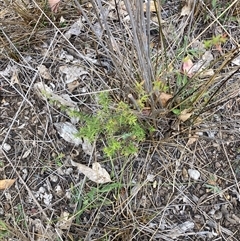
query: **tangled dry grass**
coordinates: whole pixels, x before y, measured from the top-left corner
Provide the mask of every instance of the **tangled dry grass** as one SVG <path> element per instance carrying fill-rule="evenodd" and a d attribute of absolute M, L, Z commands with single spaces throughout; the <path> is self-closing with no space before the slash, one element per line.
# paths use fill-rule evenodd
<path fill-rule="evenodd" d="M 223 1 L 188 1 L 184 2 L 168 1 L 151 1 L 147 4 L 140 1 L 119 0 L 105 1 L 101 0 L 61 2 L 57 13 L 52 13 L 45 1 L 0 1 L 1 54 L 0 59 L 0 88 L 1 92 L 0 123 L 0 180 L 16 179 L 12 186 L 1 191 L 0 222 L 0 240 L 183 240 L 238 240 L 240 217 L 239 203 L 240 199 L 239 179 L 240 145 L 240 109 L 239 88 L 240 84 L 239 61 L 239 2 L 235 0 L 227 4 Z M 56 123 L 70 123 L 79 129 L 83 123 L 69 117 L 68 112 L 59 102 L 91 117 L 99 111 L 98 93 L 108 92 L 114 105 L 108 107 L 113 110 L 120 101 L 126 103 L 143 126 L 152 127 L 152 132 L 147 128 L 145 141 L 138 143 L 138 153 L 126 157 L 118 153 L 112 158 L 107 158 L 102 151 L 107 142 L 106 136 L 100 135 L 91 145 L 82 140 L 80 145 L 66 141 L 56 128 Z M 112 182 L 98 185 L 77 170 L 72 161 L 90 166 L 97 161 L 110 174 Z M 39 83 L 50 91 L 43 99 L 35 87 Z M 217 42 L 217 36 L 224 38 L 224 42 Z M 210 47 L 203 47 L 207 40 Z M 186 60 L 188 56 L 193 62 Z"/>

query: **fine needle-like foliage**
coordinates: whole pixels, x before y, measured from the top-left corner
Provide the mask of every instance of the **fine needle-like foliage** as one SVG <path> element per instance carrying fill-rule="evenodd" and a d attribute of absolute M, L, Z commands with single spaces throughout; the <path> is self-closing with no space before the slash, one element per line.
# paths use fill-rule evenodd
<path fill-rule="evenodd" d="M 139 122 L 136 114 L 130 109 L 129 105 L 121 101 L 117 104 L 112 101 L 109 96 L 107 92 L 102 92 L 98 97 L 99 108 L 95 113 L 91 115 L 87 115 L 81 112 L 77 111 L 72 111 L 69 113 L 70 117 L 79 117 L 81 124 L 78 134 L 79 137 L 87 138 L 91 143 L 99 139 L 106 140 L 105 146 L 103 149 L 104 153 L 109 157 L 113 157 L 118 153 L 122 155 L 126 156 L 137 153 L 138 147 L 138 143 L 145 139 L 145 132 L 143 128 Z"/>

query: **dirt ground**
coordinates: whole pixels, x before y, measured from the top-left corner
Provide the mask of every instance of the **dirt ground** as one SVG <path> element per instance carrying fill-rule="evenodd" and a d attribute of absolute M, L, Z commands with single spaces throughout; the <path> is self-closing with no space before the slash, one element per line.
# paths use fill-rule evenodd
<path fill-rule="evenodd" d="M 159 44 L 167 46 L 161 55 L 175 61 L 168 73 L 160 76 L 169 82 L 171 96 L 182 96 L 181 88 L 177 89 L 176 77 L 178 73 L 184 75 L 181 69 L 184 63 L 183 58 L 188 53 L 193 55 L 195 64 L 201 59 L 197 54 L 184 51 L 191 49 L 190 44 L 196 38 L 202 43 L 213 36 L 225 36 L 227 41 L 212 44 L 210 51 L 213 57 L 210 69 L 215 72 L 213 84 L 209 88 L 209 93 L 214 97 L 205 104 L 201 102 L 194 122 L 183 121 L 165 107 L 151 118 L 141 113 L 139 118 L 144 122 L 153 123 L 155 131 L 138 144 L 138 152 L 127 157 L 120 155 L 108 159 L 103 152 L 106 141 L 104 136 L 99 136 L 98 140 L 90 144 L 82 139 L 78 144 L 69 133 L 63 135 L 63 123 L 69 123 L 77 129 L 81 128 L 81 123 L 70 117 L 68 113 L 59 103 L 86 113 L 91 117 L 99 108 L 96 94 L 106 89 L 115 102 L 122 100 L 133 106 L 128 97 L 129 92 L 135 96 L 133 85 L 137 80 L 133 70 L 140 71 L 141 67 L 135 60 L 137 51 L 130 54 L 135 47 L 130 41 L 134 28 L 129 27 L 127 7 L 121 7 L 124 1 L 102 1 L 102 11 L 107 11 L 107 23 L 101 15 L 96 14 L 92 3 L 83 1 L 81 10 L 74 2 L 61 2 L 57 13 L 51 13 L 46 3 L 24 2 L 18 1 L 10 3 L 0 1 L 0 54 L 0 178 L 3 182 L 0 192 L 0 240 L 18 241 L 27 240 L 86 240 L 116 240 L 120 241 L 131 240 L 239 240 L 240 232 L 240 61 L 239 55 L 240 31 L 240 4 L 236 1 L 219 1 L 196 2 L 193 7 L 190 2 L 163 1 L 161 12 L 162 29 L 156 22 L 157 14 L 150 7 L 151 19 L 150 44 L 153 57 L 159 53 Z M 92 167 L 93 162 L 98 162 L 111 176 L 111 182 L 97 183 L 87 177 L 71 161 Z M 212 75 L 194 79 L 189 88 L 194 88 L 199 91 L 207 84 Z M 120 54 L 128 56 L 117 70 L 114 58 L 118 59 L 118 47 Z M 6 179 L 14 179 L 14 183 L 6 189 Z M 39 92 L 39 86 L 44 86 L 45 96 Z M 118 14 L 123 21 L 122 26 L 118 21 Z M 188 81 L 193 77 L 187 72 Z M 159 37 L 162 30 L 165 39 Z M 109 38 L 113 43 L 109 46 Z M 147 16 L 147 10 L 142 13 Z M 115 2 L 119 8 L 117 12 Z"/>

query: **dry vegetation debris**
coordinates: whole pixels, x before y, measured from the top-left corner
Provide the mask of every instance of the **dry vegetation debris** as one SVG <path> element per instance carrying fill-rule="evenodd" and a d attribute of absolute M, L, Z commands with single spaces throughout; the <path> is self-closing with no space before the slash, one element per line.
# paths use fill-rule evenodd
<path fill-rule="evenodd" d="M 192 1 L 150 1 L 146 3 L 136 0 L 50 2 L 51 10 L 45 1 L 0 1 L 0 146 L 0 240 L 184 240 L 238 240 L 240 219 L 240 191 L 239 187 L 240 173 L 240 119 L 239 8 L 239 1 Z M 122 111 L 123 121 L 118 111 Z"/>

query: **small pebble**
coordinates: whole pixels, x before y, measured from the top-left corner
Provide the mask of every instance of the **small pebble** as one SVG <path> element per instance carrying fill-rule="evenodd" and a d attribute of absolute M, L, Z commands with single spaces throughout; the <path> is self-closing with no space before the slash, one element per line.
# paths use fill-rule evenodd
<path fill-rule="evenodd" d="M 147 177 L 147 181 L 152 182 L 154 182 L 155 177 L 156 176 L 152 174 L 148 174 Z"/>
<path fill-rule="evenodd" d="M 55 189 L 55 191 L 58 196 L 62 196 L 63 195 L 63 191 L 60 185 L 57 185 Z"/>
<path fill-rule="evenodd" d="M 214 215 L 214 218 L 217 220 L 221 219 L 222 217 L 223 216 L 221 211 L 216 211 Z"/>
<path fill-rule="evenodd" d="M 40 193 L 45 193 L 46 191 L 46 189 L 44 187 L 40 187 L 38 191 Z"/>
<path fill-rule="evenodd" d="M 11 146 L 7 143 L 4 143 L 2 147 L 3 147 L 3 151 L 4 150 L 7 152 L 11 150 Z"/>
<path fill-rule="evenodd" d="M 188 169 L 188 171 L 189 177 L 195 180 L 198 180 L 200 177 L 200 172 L 196 170 L 192 169 Z"/>
<path fill-rule="evenodd" d="M 50 180 L 53 182 L 57 182 L 58 180 L 58 176 L 56 175 L 51 174 L 50 176 Z"/>

